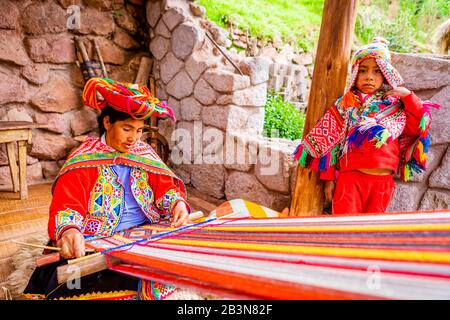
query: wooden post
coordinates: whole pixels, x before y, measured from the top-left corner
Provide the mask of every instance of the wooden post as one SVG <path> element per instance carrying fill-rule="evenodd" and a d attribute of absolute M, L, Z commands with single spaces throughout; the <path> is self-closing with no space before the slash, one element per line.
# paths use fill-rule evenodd
<path fill-rule="evenodd" d="M 343 94 L 350 57 L 356 14 L 357 0 L 325 0 L 318 46 L 305 123 L 304 132 L 304 137 L 336 99 Z M 323 212 L 324 203 L 323 184 L 319 179 L 319 174 L 298 166 L 296 181 L 290 212 L 290 216 L 308 215 L 306 216 L 319 215 Z"/>

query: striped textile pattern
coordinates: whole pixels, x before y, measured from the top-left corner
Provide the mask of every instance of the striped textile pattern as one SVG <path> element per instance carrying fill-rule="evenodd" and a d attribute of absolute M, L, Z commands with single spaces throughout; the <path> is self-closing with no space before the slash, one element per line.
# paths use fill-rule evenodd
<path fill-rule="evenodd" d="M 260 218 L 245 217 L 216 220 L 173 233 L 167 224 L 148 225 L 106 238 L 92 240 L 88 245 L 99 249 L 111 249 L 104 254 L 123 260 L 122 264 L 110 269 L 147 280 L 152 280 L 232 298 L 253 299 L 450 299 L 450 211 L 435 211 L 433 212 L 397 213 L 386 215 L 362 215 L 306 217 Z M 134 243 L 141 236 L 150 240 L 144 242 Z M 154 237 L 165 232 L 167 236 Z"/>

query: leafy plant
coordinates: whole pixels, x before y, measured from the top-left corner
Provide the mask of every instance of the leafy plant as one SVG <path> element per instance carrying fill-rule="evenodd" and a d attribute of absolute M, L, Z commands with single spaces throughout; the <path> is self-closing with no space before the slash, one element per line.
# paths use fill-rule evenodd
<path fill-rule="evenodd" d="M 298 139 L 302 137 L 305 117 L 305 114 L 290 103 L 283 100 L 283 97 L 273 92 L 268 92 L 265 107 L 264 136 L 269 137 L 273 137 L 286 138 L 292 140 Z"/>

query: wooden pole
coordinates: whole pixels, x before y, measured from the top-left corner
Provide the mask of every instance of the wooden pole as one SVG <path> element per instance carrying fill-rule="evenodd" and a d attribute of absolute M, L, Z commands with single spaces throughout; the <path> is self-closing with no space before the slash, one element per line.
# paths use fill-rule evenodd
<path fill-rule="evenodd" d="M 325 0 L 322 21 L 309 99 L 303 136 L 305 136 L 337 98 L 343 94 L 350 57 L 354 28 L 356 17 L 357 0 Z M 319 215 L 323 212 L 324 202 L 323 183 L 319 179 L 319 174 L 298 166 L 296 181 L 290 211 L 290 216 L 310 216 Z"/>

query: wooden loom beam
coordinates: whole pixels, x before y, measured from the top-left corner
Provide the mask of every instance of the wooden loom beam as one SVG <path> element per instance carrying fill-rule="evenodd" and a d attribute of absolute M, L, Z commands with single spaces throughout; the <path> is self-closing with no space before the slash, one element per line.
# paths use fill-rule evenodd
<path fill-rule="evenodd" d="M 350 58 L 351 47 L 356 17 L 357 0 L 325 0 L 320 33 L 307 111 L 303 136 L 304 137 L 323 115 L 330 106 L 344 91 L 347 70 Z M 298 165 L 295 187 L 290 210 L 290 216 L 309 216 L 320 215 L 323 211 L 324 203 L 323 182 L 319 180 L 319 175 L 309 169 L 304 168 Z"/>

